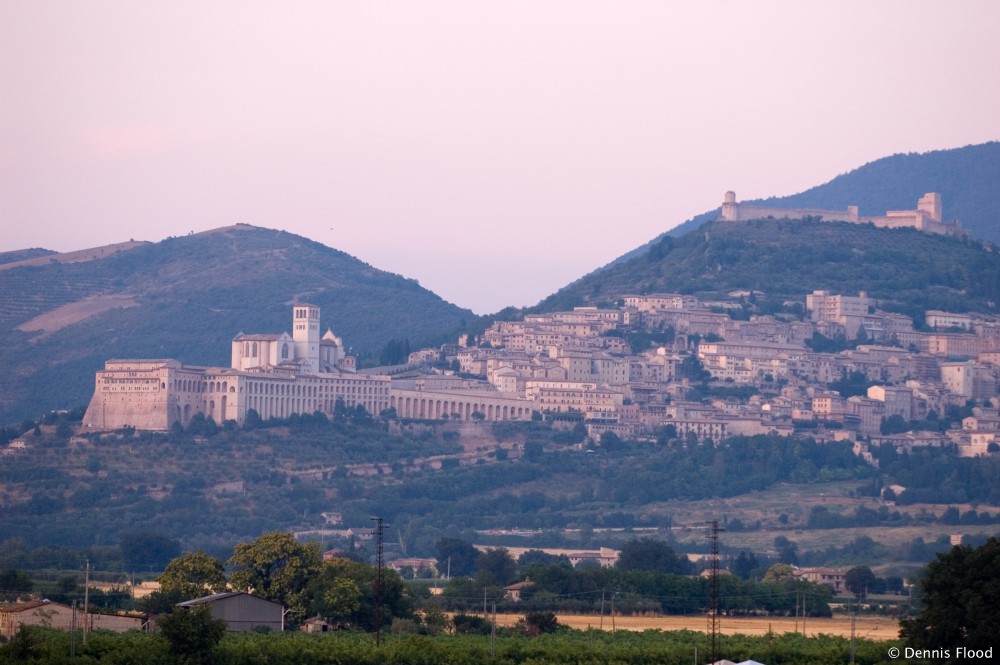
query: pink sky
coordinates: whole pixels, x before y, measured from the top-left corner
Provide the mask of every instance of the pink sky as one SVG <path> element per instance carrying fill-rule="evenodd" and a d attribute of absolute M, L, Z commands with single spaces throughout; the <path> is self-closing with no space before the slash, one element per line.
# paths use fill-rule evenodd
<path fill-rule="evenodd" d="M 992 1 L 680 2 L 179 2 L 0 0 L 0 251 L 36 246 L 65 251 L 136 238 L 152 241 L 239 222 L 288 230 L 349 253 L 379 268 L 412 277 L 448 300 L 485 314 L 507 305 L 527 305 L 687 219 L 718 205 L 727 188 L 743 199 L 796 193 L 886 154 L 942 149 L 1000 139 L 1000 3 Z"/>

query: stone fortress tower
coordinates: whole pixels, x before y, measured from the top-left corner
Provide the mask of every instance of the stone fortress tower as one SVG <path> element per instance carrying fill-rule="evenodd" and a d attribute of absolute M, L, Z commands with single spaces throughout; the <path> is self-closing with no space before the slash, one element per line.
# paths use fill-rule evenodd
<path fill-rule="evenodd" d="M 938 193 L 927 193 L 918 200 L 917 210 L 926 214 L 931 221 L 940 223 L 942 220 L 942 206 L 941 195 Z"/>
<path fill-rule="evenodd" d="M 724 195 L 724 199 L 721 211 L 721 218 L 728 221 L 734 221 L 738 220 L 738 205 L 736 201 L 736 196 L 734 191 L 727 191 Z"/>

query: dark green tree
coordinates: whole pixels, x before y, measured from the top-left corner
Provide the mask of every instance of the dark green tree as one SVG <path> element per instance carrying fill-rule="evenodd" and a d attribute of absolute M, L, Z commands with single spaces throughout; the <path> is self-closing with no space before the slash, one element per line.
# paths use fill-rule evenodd
<path fill-rule="evenodd" d="M 289 533 L 274 531 L 263 534 L 250 543 L 238 543 L 227 565 L 235 567 L 230 577 L 231 587 L 242 590 L 252 588 L 262 597 L 278 602 L 293 610 L 305 612 L 307 601 L 307 586 L 320 569 L 321 560 L 319 548 L 315 543 L 301 544 Z"/>
<path fill-rule="evenodd" d="M 547 633 L 557 632 L 559 625 L 555 612 L 547 611 L 528 612 L 524 617 L 523 621 L 525 633 L 532 636 Z"/>
<path fill-rule="evenodd" d="M 616 567 L 623 570 L 638 570 L 683 575 L 693 573 L 693 566 L 686 556 L 679 555 L 666 543 L 649 538 L 628 540 L 622 547 Z"/>
<path fill-rule="evenodd" d="M 248 431 L 250 430 L 259 429 L 264 424 L 259 414 L 256 410 L 251 408 L 246 413 L 244 420 L 243 429 Z"/>
<path fill-rule="evenodd" d="M 318 614 L 333 623 L 344 624 L 371 631 L 375 629 L 377 567 L 343 558 L 324 561 L 318 573 L 311 581 L 308 589 L 310 614 Z M 390 626 L 394 618 L 409 619 L 413 618 L 413 603 L 408 588 L 397 573 L 391 570 L 383 570 L 381 626 Z"/>
<path fill-rule="evenodd" d="M 30 592 L 34 586 L 30 576 L 25 571 L 17 569 L 7 569 L 0 572 L 0 597 L 9 598 L 15 598 L 20 595 Z"/>
<path fill-rule="evenodd" d="M 507 585 L 517 572 L 517 563 L 505 548 L 491 548 L 480 554 L 477 559 L 476 564 L 479 579 L 490 584 L 501 586 Z"/>
<path fill-rule="evenodd" d="M 172 560 L 157 579 L 160 584 L 161 591 L 177 590 L 183 596 L 188 599 L 225 591 L 227 585 L 224 568 L 221 561 L 200 550 L 196 552 L 188 552 Z"/>
<path fill-rule="evenodd" d="M 844 582 L 846 587 L 857 596 L 861 597 L 866 595 L 873 590 L 876 582 L 876 577 L 872 570 L 867 566 L 857 566 L 850 569 L 846 572 Z"/>
<path fill-rule="evenodd" d="M 797 544 L 784 536 L 776 536 L 773 542 L 774 547 L 778 553 L 778 560 L 782 563 L 794 565 L 798 565 Z"/>
<path fill-rule="evenodd" d="M 173 559 L 181 554 L 180 542 L 163 534 L 146 532 L 129 532 L 121 535 L 119 542 L 123 560 L 128 571 L 156 571 L 161 570 Z"/>
<path fill-rule="evenodd" d="M 677 377 L 681 379 L 687 379 L 693 382 L 705 381 L 711 378 L 711 374 L 705 370 L 699 356 L 692 354 L 685 357 L 677 369 Z"/>
<path fill-rule="evenodd" d="M 193 436 L 198 436 L 213 437 L 218 431 L 218 427 L 215 421 L 212 417 L 207 417 L 201 412 L 197 412 L 191 419 L 186 429 L 187 433 Z"/>
<path fill-rule="evenodd" d="M 873 384 L 863 372 L 844 370 L 839 380 L 830 383 L 829 387 L 833 390 L 837 391 L 842 397 L 865 395 L 869 387 Z"/>
<path fill-rule="evenodd" d="M 893 414 L 888 417 L 883 419 L 880 428 L 880 433 L 884 435 L 900 433 L 909 431 L 911 428 L 908 422 L 899 414 Z"/>
<path fill-rule="evenodd" d="M 460 613 L 454 615 L 452 621 L 454 628 L 456 634 L 489 635 L 492 629 L 492 623 L 485 618 L 477 616 Z"/>
<path fill-rule="evenodd" d="M 176 589 L 165 591 L 161 589 L 153 592 L 137 601 L 137 604 L 141 611 L 151 614 L 166 614 L 172 612 L 178 603 L 192 599 L 186 596 Z"/>
<path fill-rule="evenodd" d="M 908 646 L 918 649 L 949 649 L 954 657 L 956 646 L 962 646 L 971 649 L 986 649 L 996 645 L 996 636 L 1000 634 L 1000 569 L 1000 539 L 993 537 L 980 547 L 956 546 L 946 553 L 939 554 L 926 568 L 919 582 L 923 607 L 917 617 L 901 622 L 900 636 Z"/>
<path fill-rule="evenodd" d="M 392 339 L 379 351 L 378 361 L 381 366 L 390 365 L 401 364 L 406 362 L 411 351 L 409 339 L 400 340 L 396 339 Z"/>
<path fill-rule="evenodd" d="M 435 544 L 437 555 L 437 569 L 443 573 L 450 571 L 451 576 L 465 576 L 472 575 L 476 570 L 476 562 L 479 557 L 479 553 L 471 543 L 457 538 L 445 537 L 438 540 Z"/>
<path fill-rule="evenodd" d="M 182 658 L 184 663 L 195 665 L 214 663 L 213 651 L 226 633 L 226 623 L 222 620 L 213 618 L 209 604 L 203 604 L 188 608 L 176 608 L 173 612 L 163 615 L 157 619 L 161 634 L 169 641 L 171 653 Z"/>
<path fill-rule="evenodd" d="M 529 550 L 520 555 L 517 561 L 520 570 L 524 571 L 533 566 L 561 566 L 572 570 L 572 563 L 566 555 L 556 555 L 547 553 L 541 550 Z"/>
<path fill-rule="evenodd" d="M 67 439 L 72 436 L 73 432 L 72 428 L 65 414 L 61 414 L 57 420 L 56 428 L 55 432 L 56 436 L 62 439 Z"/>
<path fill-rule="evenodd" d="M 745 580 L 750 578 L 754 570 L 758 568 L 759 564 L 755 555 L 751 552 L 745 551 L 741 551 L 733 562 L 732 571 L 735 575 Z"/>
<path fill-rule="evenodd" d="M 625 448 L 624 444 L 619 436 L 613 432 L 608 431 L 601 434 L 600 439 L 600 446 L 602 450 L 611 451 L 619 451 Z"/>
<path fill-rule="evenodd" d="M 525 442 L 524 447 L 523 457 L 526 461 L 538 463 L 542 460 L 544 452 L 544 443 L 536 440 L 530 440 Z"/>

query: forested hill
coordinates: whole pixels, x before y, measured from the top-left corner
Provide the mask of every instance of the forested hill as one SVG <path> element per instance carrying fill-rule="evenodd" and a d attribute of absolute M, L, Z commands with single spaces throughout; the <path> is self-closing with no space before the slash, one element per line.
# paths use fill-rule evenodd
<path fill-rule="evenodd" d="M 1000 303 L 1000 256 L 992 246 L 979 242 L 923 233 L 912 229 L 890 230 L 867 225 L 819 222 L 812 220 L 763 220 L 743 222 L 711 222 L 680 238 L 664 236 L 648 252 L 586 276 L 542 301 L 534 310 L 551 311 L 583 305 L 611 303 L 626 294 L 669 292 L 718 296 L 740 288 L 764 291 L 766 301 L 777 307 L 788 298 L 804 302 L 804 296 L 816 288 L 849 295 L 863 290 L 879 300 L 883 308 L 920 318 L 926 309 L 996 312 Z"/>
<path fill-rule="evenodd" d="M 441 342 L 451 338 L 475 315 L 441 299 L 411 279 L 380 271 L 345 253 L 290 233 L 242 225 L 202 233 L 142 244 L 88 261 L 60 263 L 56 254 L 46 264 L 0 269 L 0 423 L 37 416 L 45 410 L 86 405 L 93 389 L 94 373 L 108 358 L 175 358 L 191 364 L 230 365 L 230 341 L 239 332 L 281 332 L 291 330 L 291 303 L 298 300 L 322 307 L 322 329 L 331 328 L 357 353 L 375 352 L 392 339 Z"/>
<path fill-rule="evenodd" d="M 794 195 L 742 201 L 739 190 L 736 198 L 742 203 L 783 208 L 802 208 L 845 210 L 851 205 L 857 205 L 861 215 L 870 216 L 884 215 L 887 210 L 915 210 L 917 200 L 927 192 L 942 193 L 944 221 L 959 220 L 976 238 L 1000 244 L 1000 142 L 994 141 L 988 143 L 932 152 L 899 154 L 875 160 L 825 183 Z M 619 258 L 616 262 L 641 254 L 666 235 L 680 237 L 718 216 L 721 210 L 717 208 L 694 217 Z M 719 204 L 728 185 L 720 182 Z"/>

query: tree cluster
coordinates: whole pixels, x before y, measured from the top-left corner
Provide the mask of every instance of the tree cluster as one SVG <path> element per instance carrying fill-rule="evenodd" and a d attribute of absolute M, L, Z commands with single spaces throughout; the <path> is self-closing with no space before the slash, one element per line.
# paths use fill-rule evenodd
<path fill-rule="evenodd" d="M 171 561 L 159 578 L 160 590 L 144 600 L 144 609 L 154 612 L 168 612 L 179 602 L 231 589 L 247 591 L 279 603 L 289 611 L 288 625 L 294 625 L 309 617 L 318 616 L 335 625 L 372 630 L 375 624 L 377 570 L 373 566 L 341 558 L 322 561 L 317 543 L 301 544 L 290 534 L 283 532 L 268 532 L 249 542 L 237 544 L 226 564 L 202 551 L 185 553 Z M 410 618 L 413 611 L 412 600 L 408 590 L 395 572 L 383 570 L 382 606 L 384 615 L 378 625 L 389 625 L 395 617 Z M 227 578 L 226 567 L 231 570 Z"/>
<path fill-rule="evenodd" d="M 917 649 L 942 649 L 951 652 L 946 662 L 957 662 L 963 659 L 956 654 L 956 646 L 971 649 L 986 649 L 995 646 L 997 637 L 1000 633 L 1000 613 L 996 612 L 1000 604 L 1000 539 L 991 538 L 977 549 L 959 545 L 946 553 L 940 554 L 927 566 L 918 583 L 922 608 L 917 616 L 902 622 L 901 635 L 908 646 Z"/>

